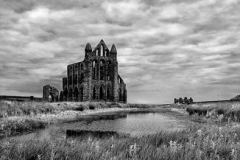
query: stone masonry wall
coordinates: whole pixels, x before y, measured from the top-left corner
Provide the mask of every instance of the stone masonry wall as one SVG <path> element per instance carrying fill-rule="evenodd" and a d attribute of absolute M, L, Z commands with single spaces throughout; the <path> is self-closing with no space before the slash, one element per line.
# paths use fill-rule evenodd
<path fill-rule="evenodd" d="M 127 94 L 126 85 L 118 73 L 118 68 L 117 53 L 116 48 L 114 44 L 112 46 L 110 51 L 102 39 L 97 46 L 92 50 L 91 46 L 88 42 L 85 49 L 85 57 L 83 61 L 68 65 L 67 68 L 67 77 L 62 78 L 62 87 L 63 91 L 61 91 L 60 98 L 61 101 L 107 101 L 120 102 L 127 103 Z M 47 94 L 43 96 L 45 96 L 45 100 Z"/>

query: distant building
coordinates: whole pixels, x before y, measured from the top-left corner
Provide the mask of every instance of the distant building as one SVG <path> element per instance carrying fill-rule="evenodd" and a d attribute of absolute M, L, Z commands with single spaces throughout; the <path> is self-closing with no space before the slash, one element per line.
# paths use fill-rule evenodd
<path fill-rule="evenodd" d="M 67 77 L 62 78 L 62 87 L 63 91 L 60 92 L 59 100 L 62 101 L 103 101 L 118 102 L 127 103 L 127 92 L 126 85 L 123 80 L 118 73 L 118 69 L 117 52 L 115 45 L 113 44 L 110 51 L 102 39 L 97 46 L 92 50 L 91 44 L 87 43 L 85 49 L 85 56 L 83 61 L 68 65 L 67 68 Z M 47 97 L 55 97 L 50 95 L 51 92 L 43 92 L 43 99 L 50 99 Z"/>

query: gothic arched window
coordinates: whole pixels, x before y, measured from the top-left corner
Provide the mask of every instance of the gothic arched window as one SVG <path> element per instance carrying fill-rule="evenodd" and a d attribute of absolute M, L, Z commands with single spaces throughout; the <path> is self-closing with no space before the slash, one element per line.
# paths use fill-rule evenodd
<path fill-rule="evenodd" d="M 122 93 L 120 88 L 119 90 L 119 101 L 123 100 L 122 99 Z"/>
<path fill-rule="evenodd" d="M 78 101 L 79 92 L 78 91 L 77 87 L 75 87 L 74 91 L 73 95 L 74 93 L 73 100 L 74 101 Z"/>
<path fill-rule="evenodd" d="M 85 65 L 81 64 L 81 70 L 84 70 L 84 66 Z"/>
<path fill-rule="evenodd" d="M 100 100 L 103 100 L 104 98 L 104 92 L 102 87 L 100 87 Z"/>
<path fill-rule="evenodd" d="M 100 56 L 104 56 L 104 49 L 103 45 L 101 45 L 100 50 Z"/>
<path fill-rule="evenodd" d="M 101 60 L 100 63 L 100 80 L 104 80 L 104 61 Z"/>
<path fill-rule="evenodd" d="M 107 100 L 110 100 L 110 87 L 108 87 L 107 90 Z"/>
<path fill-rule="evenodd" d="M 97 79 L 96 72 L 97 74 L 97 61 L 95 59 L 92 64 L 92 79 Z"/>
<path fill-rule="evenodd" d="M 71 100 L 72 102 L 72 96 L 73 92 L 71 87 L 69 90 L 68 96 L 70 102 Z"/>
<path fill-rule="evenodd" d="M 77 75 L 74 75 L 74 79 L 73 84 L 77 84 Z"/>
<path fill-rule="evenodd" d="M 99 56 L 99 52 L 97 48 L 96 51 L 96 55 Z"/>
<path fill-rule="evenodd" d="M 84 75 L 85 74 L 81 73 L 81 83 L 84 82 Z"/>
<path fill-rule="evenodd" d="M 94 86 L 93 91 L 93 100 L 97 99 L 96 98 L 96 88 Z"/>
<path fill-rule="evenodd" d="M 69 76 L 69 85 L 72 85 L 72 76 Z"/>
<path fill-rule="evenodd" d="M 81 87 L 80 90 L 80 101 L 83 101 L 83 93 L 84 95 L 83 91 L 83 87 Z"/>

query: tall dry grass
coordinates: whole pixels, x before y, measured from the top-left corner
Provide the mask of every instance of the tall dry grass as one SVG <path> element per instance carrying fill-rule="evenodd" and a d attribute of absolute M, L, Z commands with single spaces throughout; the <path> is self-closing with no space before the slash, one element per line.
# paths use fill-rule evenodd
<path fill-rule="evenodd" d="M 143 160 L 147 159 L 156 160 L 160 159 L 175 160 L 186 160 L 225 159 L 229 159 L 236 160 L 240 158 L 240 143 L 239 139 L 240 137 L 239 126 L 234 125 L 230 126 L 224 126 L 220 127 L 213 124 L 207 124 L 204 126 L 190 126 L 187 131 L 169 132 L 171 133 L 164 132 L 154 135 L 139 137 L 115 137 L 102 139 L 92 138 L 65 139 L 57 141 L 38 141 L 34 140 L 24 141 L 9 141 L 11 142 L 4 141 L 0 143 L 0 159 L 43 159 L 47 160 L 69 159 L 73 160 L 81 159 L 85 160 L 86 159 L 113 159 L 138 159 Z M 141 148 L 141 149 L 130 154 L 130 146 L 135 144 Z"/>
<path fill-rule="evenodd" d="M 30 116 L 28 115 L 47 114 L 55 114 L 63 111 L 74 110 L 83 110 L 94 109 L 113 108 L 147 108 L 156 107 L 156 105 L 140 104 L 125 104 L 113 102 L 61 102 L 57 103 L 39 102 L 33 102 L 29 101 L 27 102 L 7 101 L 0 101 L 0 118 L 2 118 L 12 116 L 21 116 L 25 115 Z"/>
<path fill-rule="evenodd" d="M 36 129 L 42 129 L 50 123 L 57 122 L 60 120 L 66 120 L 73 119 L 77 116 L 82 115 L 94 113 L 113 111 L 117 111 L 122 109 L 139 108 L 146 108 L 155 107 L 154 105 L 134 104 L 126 104 L 111 102 L 61 102 L 57 103 L 39 102 L 33 102 L 29 101 L 27 102 L 5 101 L 0 101 L 0 137 L 13 135 L 18 134 L 23 132 L 32 131 Z"/>
<path fill-rule="evenodd" d="M 186 109 L 190 116 L 191 115 L 196 114 L 206 116 L 206 117 L 217 118 L 222 115 L 222 119 L 225 121 L 230 119 L 236 121 L 240 122 L 240 101 L 233 101 L 231 102 L 220 102 L 214 103 L 200 104 L 202 103 L 196 104 L 192 104 L 187 107 L 187 109 Z"/>

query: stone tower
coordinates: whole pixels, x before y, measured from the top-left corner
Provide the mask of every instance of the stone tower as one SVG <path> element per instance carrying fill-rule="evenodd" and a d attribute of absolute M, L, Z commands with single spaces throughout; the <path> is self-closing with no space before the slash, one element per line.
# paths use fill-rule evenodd
<path fill-rule="evenodd" d="M 62 84 L 63 90 L 60 94 L 60 100 L 65 101 L 107 101 L 127 103 L 127 92 L 126 85 L 123 80 L 118 73 L 117 49 L 113 43 L 110 51 L 102 39 L 93 50 L 89 43 L 86 44 L 85 51 L 85 56 L 83 61 L 68 65 L 67 68 L 67 77 L 62 78 Z"/>

